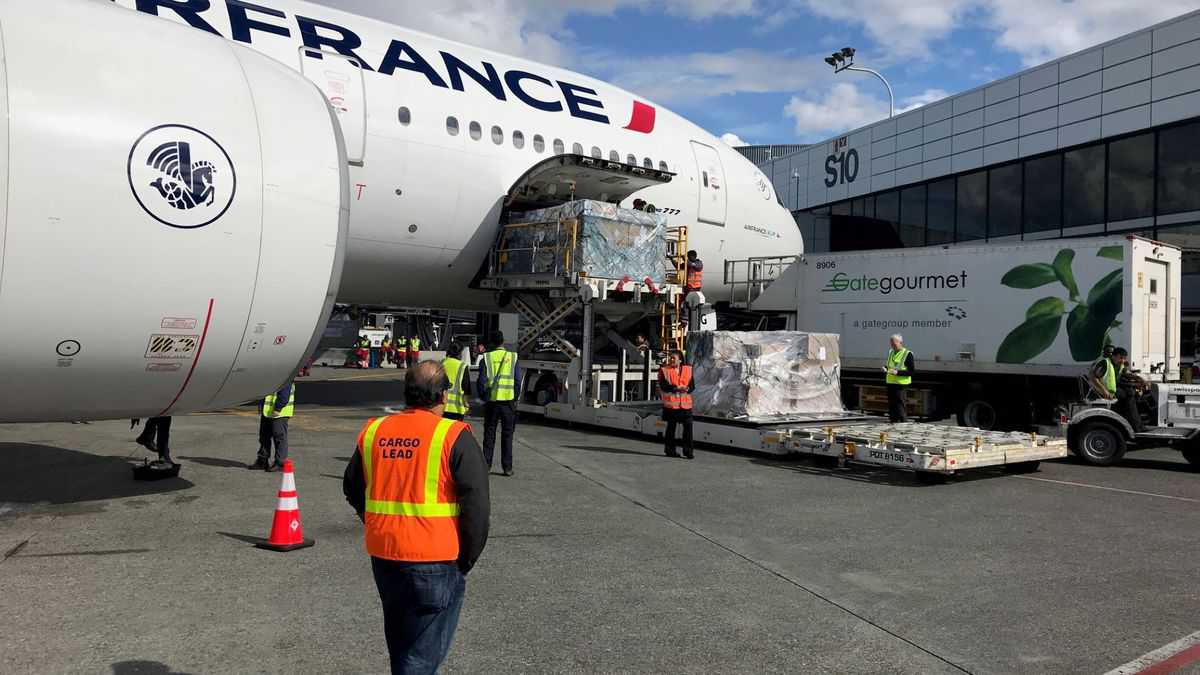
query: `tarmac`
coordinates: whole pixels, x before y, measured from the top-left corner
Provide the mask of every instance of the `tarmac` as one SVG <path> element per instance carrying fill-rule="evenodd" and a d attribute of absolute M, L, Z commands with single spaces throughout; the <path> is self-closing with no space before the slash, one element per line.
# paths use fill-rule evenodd
<path fill-rule="evenodd" d="M 1170 448 L 1133 452 L 1117 467 L 1096 468 L 1069 461 L 1045 463 L 1036 474 L 1012 476 L 991 470 L 928 487 L 890 469 L 822 469 L 802 460 L 702 450 L 694 461 L 666 458 L 653 440 L 525 421 L 518 427 L 514 478 L 492 475 L 492 537 L 468 584 L 464 611 L 445 673 L 1105 673 L 1200 630 L 1200 477 Z M 128 422 L 0 425 L 0 673 L 379 673 L 388 671 L 380 610 L 359 523 L 340 493 L 343 469 L 364 422 L 401 397 L 395 371 L 314 370 L 314 379 L 300 380 L 291 440 L 305 533 L 317 546 L 285 555 L 255 548 L 270 528 L 279 475 L 245 470 L 257 447 L 257 411 L 252 407 L 174 418 L 172 452 L 183 465 L 179 479 L 134 483 L 129 466 L 149 454 L 134 443 Z M 1194 660 L 1174 672 L 1200 673 Z"/>

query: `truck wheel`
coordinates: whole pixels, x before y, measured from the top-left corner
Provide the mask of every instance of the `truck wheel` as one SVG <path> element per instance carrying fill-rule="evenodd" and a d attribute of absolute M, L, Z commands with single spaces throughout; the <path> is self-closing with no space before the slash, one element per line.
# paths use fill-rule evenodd
<path fill-rule="evenodd" d="M 1111 423 L 1100 421 L 1088 422 L 1076 435 L 1077 442 L 1076 453 L 1085 463 L 1096 466 L 1110 466 L 1120 461 L 1126 451 L 1126 440 L 1121 430 Z"/>
<path fill-rule="evenodd" d="M 1019 474 L 1034 473 L 1039 470 L 1040 460 L 1029 461 L 1006 464 L 1002 467 L 1004 472 L 1010 474 Z"/>
<path fill-rule="evenodd" d="M 995 428 L 998 418 L 998 414 L 994 406 L 986 400 L 971 400 L 966 403 L 958 413 L 957 417 L 960 426 L 973 427 L 988 430 Z"/>
<path fill-rule="evenodd" d="M 1200 470 L 1200 446 L 1192 445 L 1181 450 L 1184 457 L 1191 465 L 1195 469 Z"/>

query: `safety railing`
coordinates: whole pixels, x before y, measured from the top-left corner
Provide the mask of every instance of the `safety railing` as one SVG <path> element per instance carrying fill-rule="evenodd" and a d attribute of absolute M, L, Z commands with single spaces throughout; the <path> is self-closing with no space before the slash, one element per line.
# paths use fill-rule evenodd
<path fill-rule="evenodd" d="M 752 304 L 772 282 L 779 278 L 787 268 L 798 260 L 800 256 L 793 255 L 756 257 L 740 260 L 726 260 L 724 268 L 723 283 L 731 289 L 731 305 L 736 308 L 749 308 Z"/>

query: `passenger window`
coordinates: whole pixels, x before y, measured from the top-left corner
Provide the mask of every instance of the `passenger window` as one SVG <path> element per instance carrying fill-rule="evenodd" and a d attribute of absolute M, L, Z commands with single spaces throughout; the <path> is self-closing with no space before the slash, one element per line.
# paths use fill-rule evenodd
<path fill-rule="evenodd" d="M 451 136 L 457 136 L 460 130 L 458 121 L 455 117 L 451 116 L 446 118 L 446 127 L 447 133 Z"/>
<path fill-rule="evenodd" d="M 572 153 L 576 155 L 583 155 L 584 151 L 582 145 L 578 143 L 574 143 L 572 147 Z"/>
<path fill-rule="evenodd" d="M 1150 279 L 1150 287 L 1149 291 L 1151 295 L 1157 294 L 1157 279 Z"/>
<path fill-rule="evenodd" d="M 616 150 L 610 151 L 609 156 L 609 160 L 612 162 L 620 163 L 620 155 Z"/>
<path fill-rule="evenodd" d="M 702 182 L 704 187 L 709 187 L 708 173 L 706 171 L 702 171 Z"/>
<path fill-rule="evenodd" d="M 669 172 L 668 166 L 666 162 L 660 160 L 659 165 L 659 170 L 665 172 Z"/>
<path fill-rule="evenodd" d="M 411 121 L 411 115 L 410 110 L 406 107 L 400 107 L 398 111 L 398 119 L 400 124 L 404 126 L 408 126 Z"/>
<path fill-rule="evenodd" d="M 504 135 L 502 129 L 498 126 L 493 126 L 491 129 L 491 137 L 494 143 L 498 145 L 502 144 L 504 140 Z"/>
<path fill-rule="evenodd" d="M 647 157 L 648 158 L 644 158 L 643 163 L 644 168 L 651 169 L 653 169 L 653 163 L 651 159 Z"/>
<path fill-rule="evenodd" d="M 602 151 L 598 147 L 594 146 L 591 149 L 591 156 L 594 158 L 601 159 L 603 156 Z"/>
<path fill-rule="evenodd" d="M 637 158 L 632 154 L 628 154 L 626 164 L 637 166 Z"/>
<path fill-rule="evenodd" d="M 545 142 L 543 137 L 539 135 L 535 135 L 533 138 L 533 147 L 536 153 L 540 154 L 544 151 L 545 147 Z"/>
<path fill-rule="evenodd" d="M 564 142 L 560 139 L 554 139 L 553 144 L 554 154 L 558 155 L 565 154 L 565 146 Z"/>
<path fill-rule="evenodd" d="M 478 122 L 472 121 L 469 126 L 469 134 L 473 140 L 480 140 L 482 136 L 482 130 L 480 125 Z"/>
<path fill-rule="evenodd" d="M 513 131 L 512 136 L 513 144 L 515 148 L 520 149 L 524 148 L 525 142 L 523 132 L 519 131 Z"/>

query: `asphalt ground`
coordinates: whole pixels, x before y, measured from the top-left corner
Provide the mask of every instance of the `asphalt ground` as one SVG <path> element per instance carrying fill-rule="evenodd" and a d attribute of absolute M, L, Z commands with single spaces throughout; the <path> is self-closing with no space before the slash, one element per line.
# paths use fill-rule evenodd
<path fill-rule="evenodd" d="M 1111 469 L 1058 461 L 1027 477 L 988 472 L 933 486 L 920 486 L 906 473 L 861 468 L 839 471 L 772 457 L 701 451 L 694 461 L 667 458 L 647 439 L 527 422 L 518 427 L 515 478 L 492 476 L 492 538 L 469 582 L 460 628 L 445 673 L 1103 673 L 1200 629 L 1200 477 L 1171 449 L 1141 451 Z M 0 426 L 0 673 L 373 673 L 387 670 L 380 610 L 358 522 L 341 495 L 341 474 L 363 421 L 399 396 L 393 372 L 322 371 L 301 385 L 291 439 L 305 534 L 318 542 L 313 548 L 281 555 L 252 546 L 268 534 L 279 476 L 243 469 L 256 453 L 257 414 L 253 408 L 174 418 L 173 451 L 184 467 L 179 478 L 155 483 L 132 482 L 130 464 L 145 456 L 125 422 Z"/>

